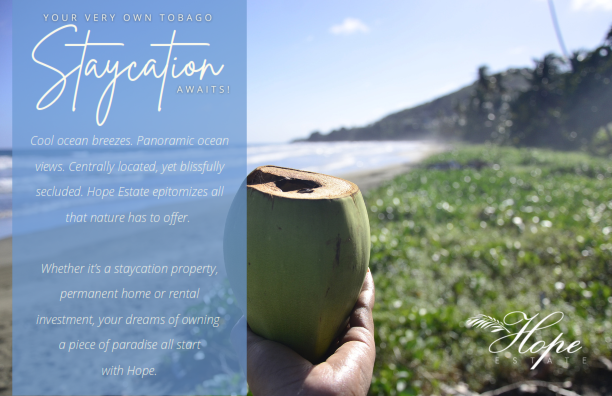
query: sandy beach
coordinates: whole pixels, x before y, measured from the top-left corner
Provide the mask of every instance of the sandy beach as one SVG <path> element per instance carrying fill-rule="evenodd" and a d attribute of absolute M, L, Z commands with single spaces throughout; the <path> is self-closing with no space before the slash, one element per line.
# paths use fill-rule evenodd
<path fill-rule="evenodd" d="M 0 240 L 0 396 L 11 395 L 12 373 L 12 237 Z M 376 187 L 383 182 L 409 170 L 410 168 L 415 166 L 415 162 L 407 164 L 395 165 L 383 168 L 359 172 L 343 175 L 344 178 L 357 184 L 363 192 Z M 433 153 L 427 153 L 424 157 Z"/>

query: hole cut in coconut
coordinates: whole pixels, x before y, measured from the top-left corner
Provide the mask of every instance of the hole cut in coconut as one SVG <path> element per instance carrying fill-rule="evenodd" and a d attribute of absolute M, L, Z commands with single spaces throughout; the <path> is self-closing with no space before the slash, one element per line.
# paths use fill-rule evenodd
<path fill-rule="evenodd" d="M 359 188 L 352 182 L 339 178 L 322 174 L 269 165 L 258 167 L 247 176 L 247 186 L 267 194 L 282 197 L 297 199 L 328 199 L 339 198 L 352 195 L 359 191 Z"/>
<path fill-rule="evenodd" d="M 282 180 L 275 181 L 275 185 L 279 188 L 284 192 L 292 191 L 296 191 L 299 193 L 311 193 L 317 188 L 321 187 L 321 184 L 315 181 L 298 179 L 283 178 Z"/>

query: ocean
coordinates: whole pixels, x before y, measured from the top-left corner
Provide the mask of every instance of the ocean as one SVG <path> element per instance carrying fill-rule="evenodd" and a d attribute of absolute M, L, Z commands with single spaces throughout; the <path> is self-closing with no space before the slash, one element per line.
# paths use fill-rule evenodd
<path fill-rule="evenodd" d="M 249 171 L 261 165 L 275 165 L 327 174 L 335 176 L 340 176 L 356 172 L 375 169 L 403 163 L 415 162 L 422 158 L 422 153 L 427 152 L 439 144 L 428 141 L 404 141 L 384 142 L 369 141 L 365 142 L 335 142 L 271 144 L 253 145 L 248 146 L 247 162 Z"/>
<path fill-rule="evenodd" d="M 1 152 L 0 155 L 0 239 L 11 235 L 12 225 L 12 157 L 10 152 Z"/>
<path fill-rule="evenodd" d="M 250 144 L 247 148 L 247 167 L 245 175 L 256 167 L 264 165 L 274 165 L 305 170 L 338 176 L 400 164 L 419 161 L 424 153 L 428 152 L 438 144 L 428 141 L 371 142 L 328 142 L 308 143 Z M 148 151 L 112 153 L 84 152 L 71 152 L 57 157 L 58 162 L 80 161 L 85 158 L 89 161 L 98 161 L 109 160 L 117 162 L 123 158 L 145 162 L 150 161 L 166 162 L 179 159 L 197 161 L 201 151 L 182 151 L 166 152 Z M 27 193 L 35 187 L 45 187 L 50 181 L 42 174 L 33 170 L 26 170 L 27 176 L 21 179 L 21 185 L 16 186 L 15 194 L 21 201 L 16 209 L 30 215 L 30 209 L 36 209 L 31 214 L 37 217 L 51 215 L 67 205 L 79 204 L 85 207 L 92 204 L 85 199 L 80 202 L 61 200 L 51 200 L 48 205 L 35 204 L 34 197 Z M 0 152 L 0 239 L 12 235 L 13 195 L 13 160 L 10 152 Z M 110 205 L 106 208 L 110 213 L 127 210 L 137 210 L 148 206 L 147 200 L 133 201 L 129 207 L 124 205 Z M 159 180 L 144 174 L 132 174 L 120 178 L 124 180 L 146 186 Z M 119 181 L 118 176 L 110 176 L 100 175 L 94 179 L 101 186 L 109 180 L 113 182 Z M 64 181 L 77 185 L 83 182 L 82 178 L 71 175 Z M 28 230 L 34 232 L 37 228 L 33 221 Z M 181 178 L 173 180 L 179 184 L 182 184 Z M 91 176 L 87 175 L 87 181 L 91 182 Z M 228 168 L 232 167 L 232 163 L 228 163 Z"/>

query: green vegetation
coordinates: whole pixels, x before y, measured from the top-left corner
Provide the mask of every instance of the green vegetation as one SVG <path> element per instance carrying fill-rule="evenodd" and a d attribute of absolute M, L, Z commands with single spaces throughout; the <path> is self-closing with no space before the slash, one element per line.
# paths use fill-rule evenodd
<path fill-rule="evenodd" d="M 538 339 L 550 344 L 560 332 L 566 344 L 578 339 L 583 347 L 575 354 L 552 354 L 552 364 L 540 363 L 548 380 L 574 380 L 589 371 L 599 356 L 610 357 L 612 353 L 612 162 L 584 154 L 490 146 L 470 146 L 432 157 L 421 167 L 365 194 L 366 204 L 370 212 L 372 243 L 371 265 L 377 290 L 375 313 L 377 358 L 371 395 L 403 395 L 440 393 L 441 387 L 465 382 L 473 392 L 497 388 L 508 383 L 529 378 L 531 354 L 520 355 L 515 345 L 504 354 L 494 355 L 488 351 L 489 345 L 504 333 L 491 333 L 490 329 L 468 328 L 465 321 L 478 314 L 487 314 L 501 321 L 508 312 L 519 311 L 540 318 L 558 310 L 566 314 L 562 322 L 534 334 L 527 347 Z M 589 364 L 581 364 L 584 356 Z"/>
<path fill-rule="evenodd" d="M 458 106 L 460 135 L 463 139 L 473 142 L 483 142 L 488 141 L 519 146 L 542 147 L 570 150 L 581 148 L 598 154 L 604 148 L 606 153 L 612 152 L 612 114 L 609 110 L 612 105 L 612 28 L 601 45 L 591 51 L 577 51 L 567 60 L 553 54 L 548 54 L 541 60 L 537 60 L 528 80 L 528 87 L 517 94 L 508 88 L 503 74 L 489 75 L 486 67 L 479 68 L 477 82 L 469 101 Z"/>
<path fill-rule="evenodd" d="M 312 142 L 331 141 L 405 140 L 436 138 L 452 138 L 456 139 L 462 137 L 463 131 L 461 127 L 459 113 L 467 108 L 467 104 L 470 100 L 477 87 L 478 81 L 456 91 L 420 105 L 391 114 L 369 125 L 352 128 L 341 128 L 324 135 L 319 132 L 313 132 L 307 139 L 298 139 L 298 141 L 308 141 Z M 513 68 L 495 75 L 503 77 L 503 81 L 505 93 L 513 97 L 528 89 L 531 72 L 528 68 L 519 69 Z"/>

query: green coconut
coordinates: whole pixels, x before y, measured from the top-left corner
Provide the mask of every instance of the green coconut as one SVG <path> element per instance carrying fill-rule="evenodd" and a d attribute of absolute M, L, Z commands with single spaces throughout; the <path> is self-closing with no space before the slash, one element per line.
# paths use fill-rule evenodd
<path fill-rule="evenodd" d="M 246 179 L 247 249 L 246 256 L 247 294 L 246 299 L 248 324 L 256 334 L 288 346 L 312 362 L 318 362 L 324 357 L 333 340 L 345 326 L 360 292 L 368 267 L 370 251 L 370 232 L 366 206 L 358 187 L 349 181 L 326 175 L 273 166 L 263 166 L 254 170 Z M 228 249 L 226 244 L 226 264 L 230 281 L 237 291 L 243 283 L 240 275 L 243 271 L 244 261 L 228 260 L 229 255 L 237 257 L 236 249 Z M 231 211 L 235 220 L 244 213 L 234 201 Z"/>

